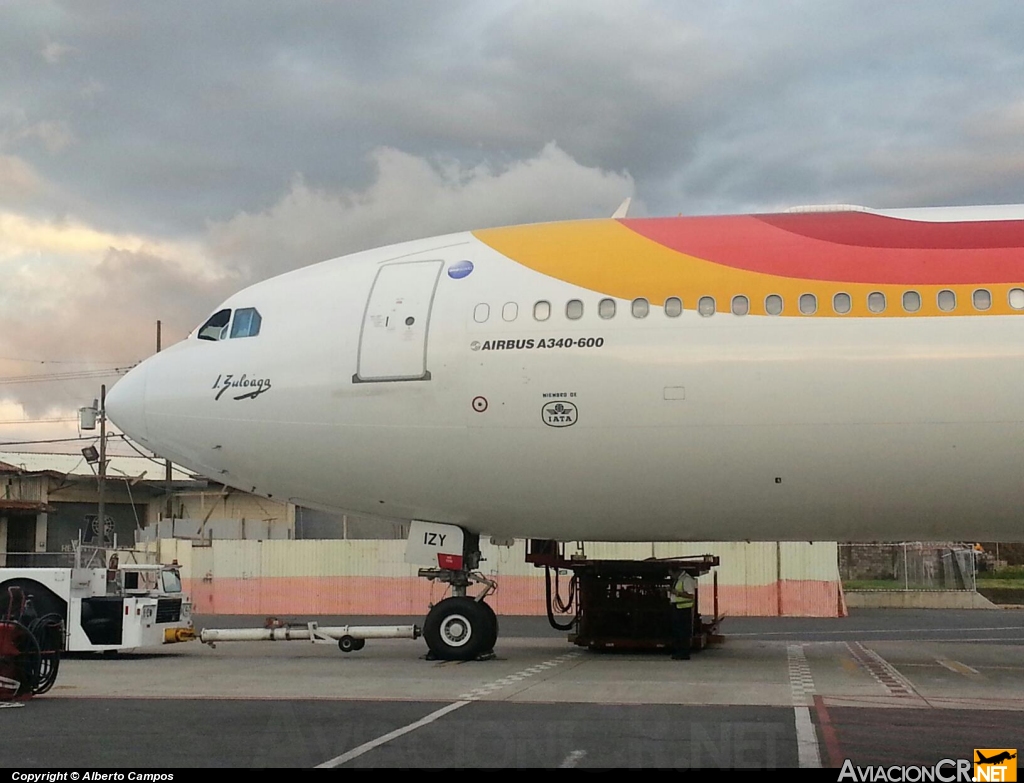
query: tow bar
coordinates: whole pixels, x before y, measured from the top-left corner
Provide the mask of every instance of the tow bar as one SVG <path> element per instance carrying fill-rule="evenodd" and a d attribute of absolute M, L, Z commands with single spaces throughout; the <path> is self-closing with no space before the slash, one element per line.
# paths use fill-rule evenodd
<path fill-rule="evenodd" d="M 420 626 L 336 626 L 320 627 L 317 622 L 309 622 L 303 625 L 282 625 L 277 627 L 238 629 L 203 629 L 199 635 L 199 640 L 213 648 L 217 642 L 272 641 L 308 641 L 315 644 L 337 644 L 340 650 L 345 653 L 361 650 L 368 639 L 417 639 L 422 635 Z"/>

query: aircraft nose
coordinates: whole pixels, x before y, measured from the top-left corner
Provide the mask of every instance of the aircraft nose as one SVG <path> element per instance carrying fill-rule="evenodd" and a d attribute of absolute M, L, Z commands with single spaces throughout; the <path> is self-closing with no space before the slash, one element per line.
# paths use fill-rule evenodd
<path fill-rule="evenodd" d="M 106 396 L 106 411 L 110 420 L 128 436 L 138 439 L 147 438 L 146 419 L 146 380 L 148 372 L 148 362 L 143 362 L 118 381 Z"/>

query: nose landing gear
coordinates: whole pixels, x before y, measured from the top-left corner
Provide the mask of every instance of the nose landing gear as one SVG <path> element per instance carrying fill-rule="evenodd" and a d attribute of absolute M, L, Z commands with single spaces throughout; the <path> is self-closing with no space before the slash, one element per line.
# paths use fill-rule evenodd
<path fill-rule="evenodd" d="M 495 611 L 483 600 L 497 588 L 496 583 L 476 571 L 480 563 L 479 539 L 476 534 L 467 533 L 456 526 L 436 523 L 412 522 L 406 560 L 419 563 L 436 563 L 443 567 L 419 569 L 418 576 L 451 585 L 453 595 L 430 608 L 423 627 L 423 635 L 429 648 L 428 659 L 464 661 L 491 657 L 498 635 L 498 623 Z M 467 595 L 470 584 L 482 584 L 483 590 L 475 596 Z"/>

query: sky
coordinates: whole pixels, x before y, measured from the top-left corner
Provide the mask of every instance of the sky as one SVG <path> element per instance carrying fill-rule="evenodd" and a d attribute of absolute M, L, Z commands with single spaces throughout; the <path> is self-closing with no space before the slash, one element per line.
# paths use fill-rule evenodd
<path fill-rule="evenodd" d="M 132 365 L 155 351 L 156 320 L 162 321 L 164 346 L 182 339 L 231 292 L 279 273 L 363 249 L 458 230 L 538 221 L 609 216 L 626 196 L 633 198 L 631 216 L 760 212 L 807 204 L 852 203 L 880 208 L 1024 203 L 1024 5 L 1017 0 L 983 2 L 836 0 L 542 2 L 242 0 L 197 3 L 0 0 L 0 452 L 12 441 L 76 437 L 75 411 L 99 395 L 100 373 Z M 59 379 L 11 383 L 11 379 L 59 373 Z M 77 451 L 76 443 L 34 447 Z"/>

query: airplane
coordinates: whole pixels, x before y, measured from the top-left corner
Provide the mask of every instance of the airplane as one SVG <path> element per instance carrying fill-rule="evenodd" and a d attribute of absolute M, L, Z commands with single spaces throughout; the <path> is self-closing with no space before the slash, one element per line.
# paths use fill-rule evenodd
<path fill-rule="evenodd" d="M 311 508 L 411 520 L 408 560 L 435 565 L 455 595 L 430 610 L 423 635 L 438 658 L 464 658 L 497 638 L 497 621 L 485 601 L 466 596 L 479 558 L 478 535 L 558 541 L 776 541 L 1024 540 L 1024 205 L 886 210 L 840 205 L 746 215 L 629 219 L 625 204 L 612 218 L 480 229 L 396 244 L 318 263 L 257 283 L 228 298 L 188 338 L 141 363 L 115 384 L 105 402 L 110 417 L 125 433 L 157 454 L 230 486 Z"/>
<path fill-rule="evenodd" d="M 976 763 L 981 764 L 998 764 L 1004 761 L 1016 758 L 1017 754 L 1004 751 L 997 754 L 990 758 L 985 757 L 980 751 L 976 751 L 976 755 L 978 756 Z"/>

